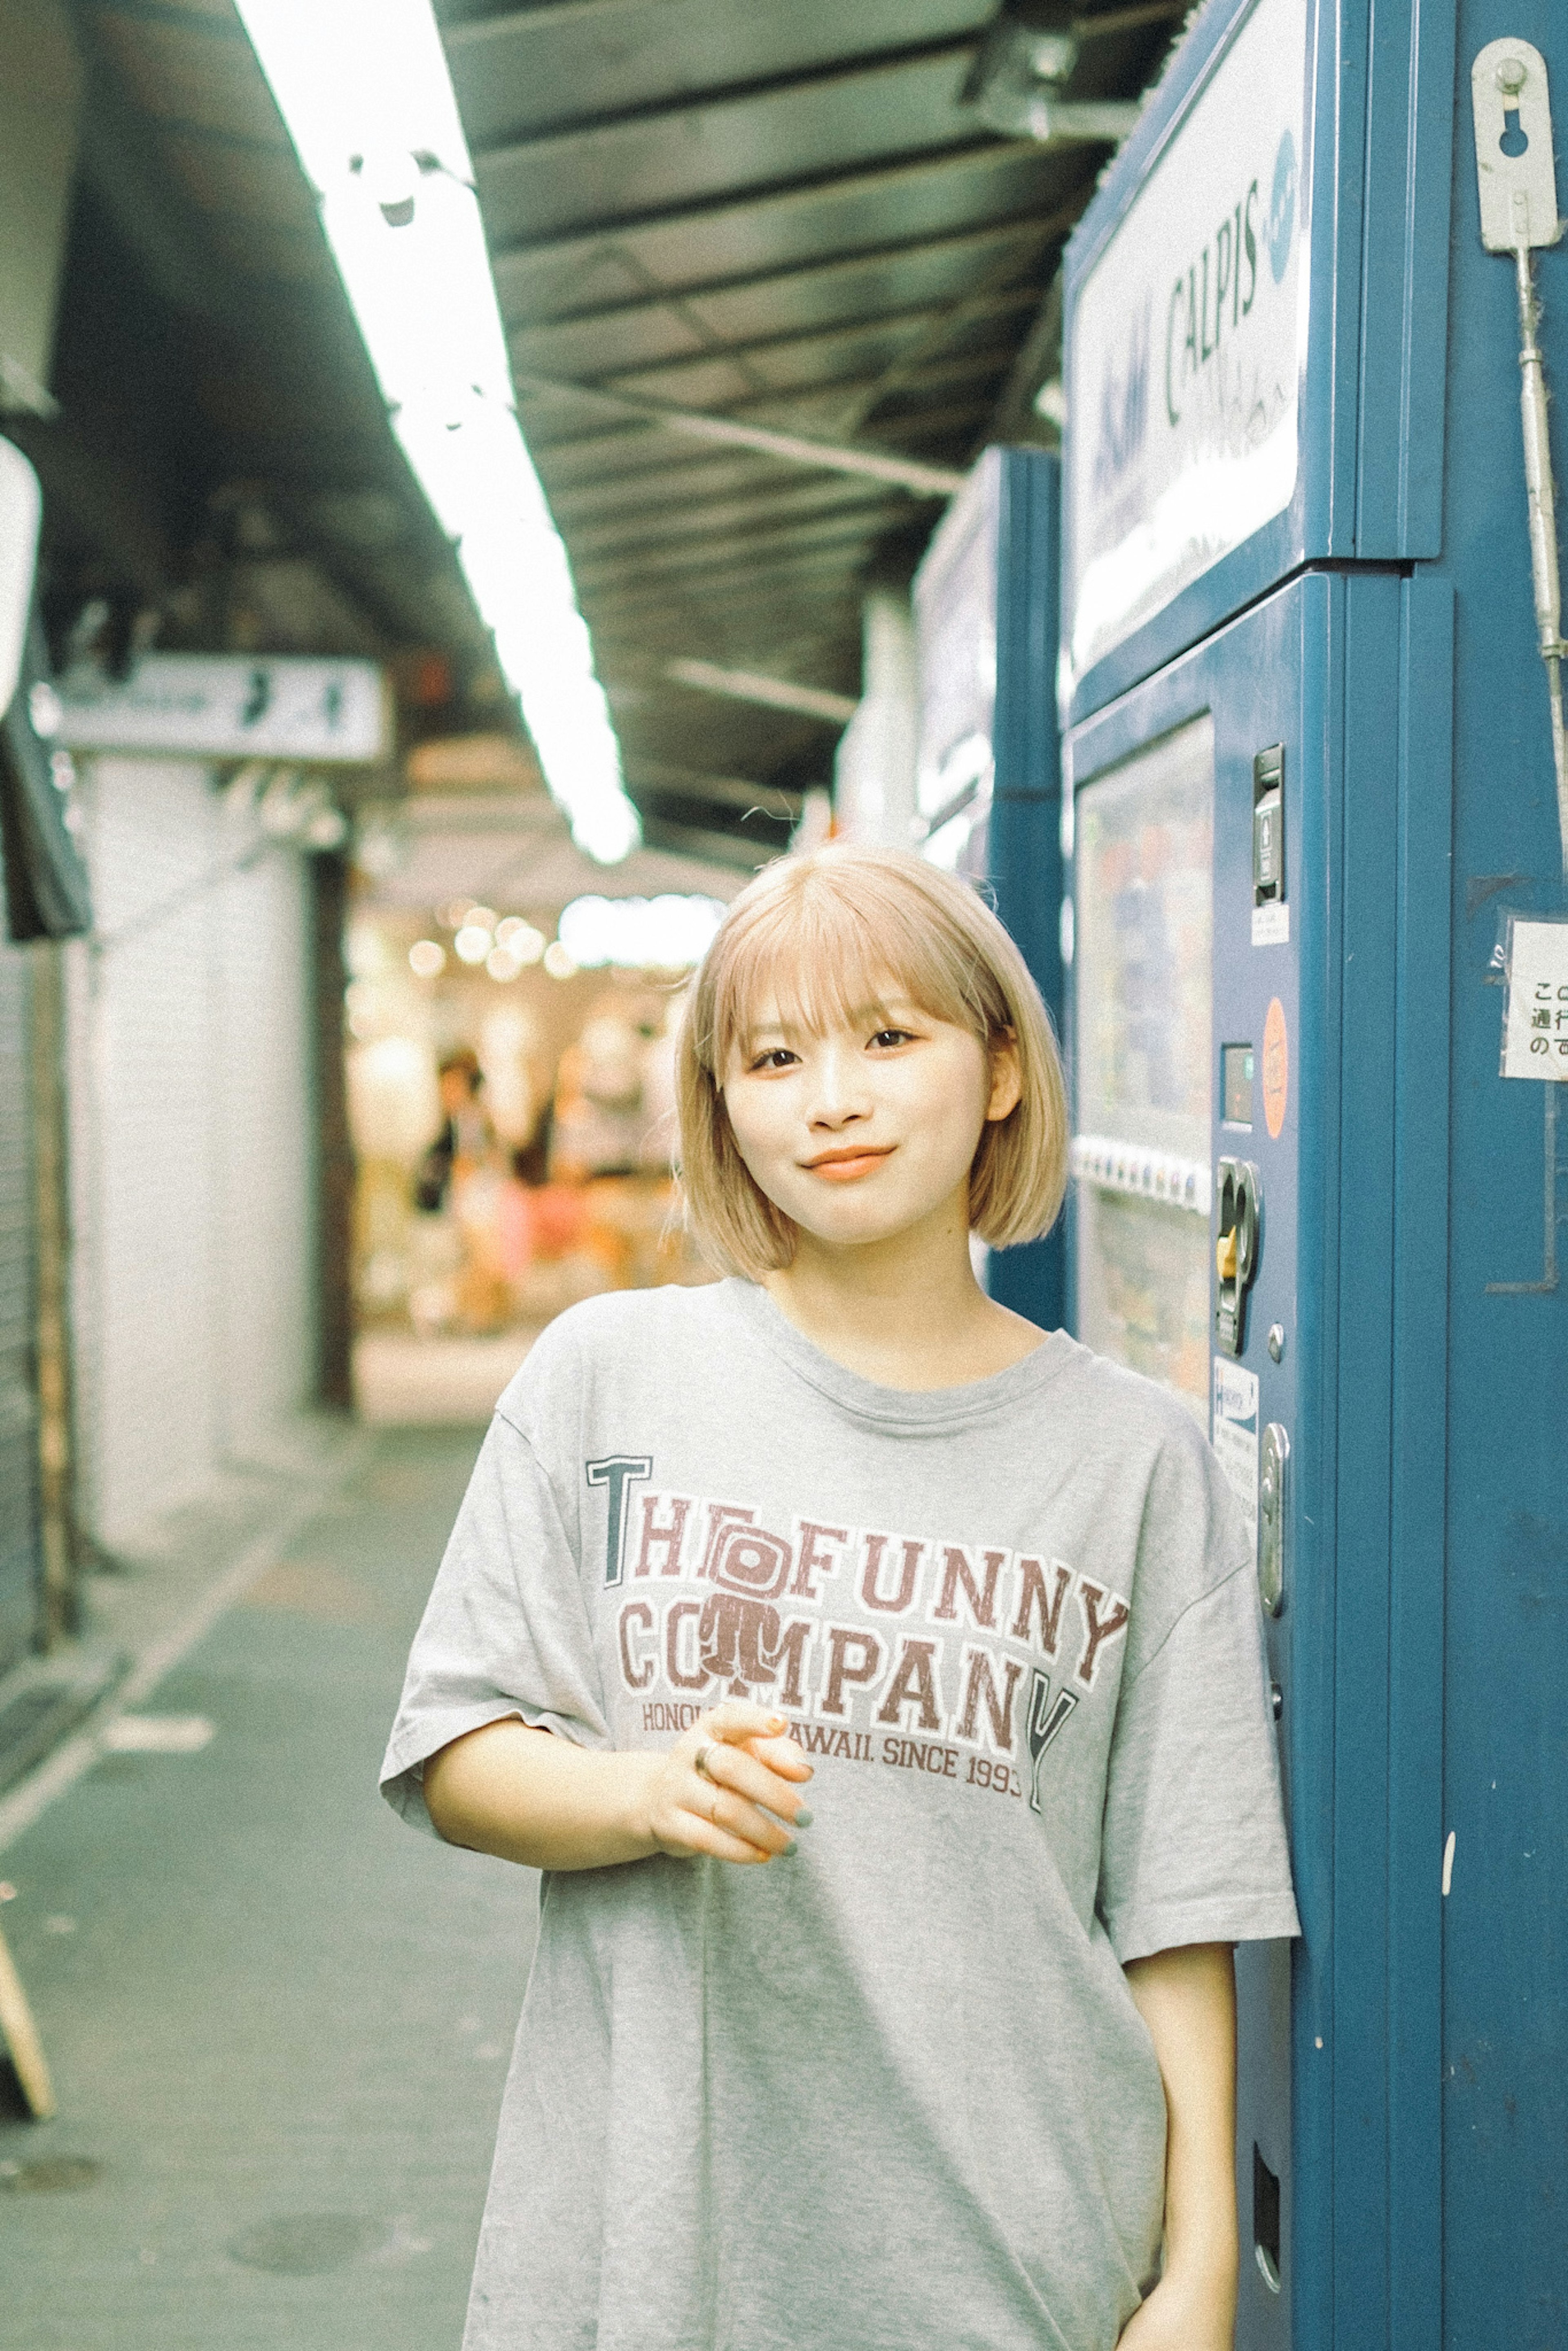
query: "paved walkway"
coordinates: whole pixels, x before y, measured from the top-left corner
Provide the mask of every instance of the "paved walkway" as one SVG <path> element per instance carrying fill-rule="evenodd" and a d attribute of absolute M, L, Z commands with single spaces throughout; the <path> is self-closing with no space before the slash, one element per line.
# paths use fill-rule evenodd
<path fill-rule="evenodd" d="M 19 2351 L 455 2351 L 532 1928 L 534 1881 L 521 1872 L 414 1837 L 382 1803 L 372 1786 L 409 1641 L 477 1443 L 472 1430 L 380 1433 L 348 1480 L 141 1705 L 147 1715 L 208 1719 L 214 1735 L 195 1752 L 108 1752 L 0 1856 L 0 1876 L 16 1889 L 0 1915 L 31 1998 L 55 2077 L 59 2117 L 44 2126 L 24 2121 L 9 2074 L 0 2074 L 0 2346 Z"/>

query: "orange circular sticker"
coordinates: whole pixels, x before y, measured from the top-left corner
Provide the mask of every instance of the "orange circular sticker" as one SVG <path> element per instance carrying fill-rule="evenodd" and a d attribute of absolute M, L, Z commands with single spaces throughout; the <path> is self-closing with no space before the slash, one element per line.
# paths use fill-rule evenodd
<path fill-rule="evenodd" d="M 1272 1140 L 1280 1138 L 1285 1120 L 1289 1086 L 1289 1055 L 1286 1017 L 1281 1001 L 1277 997 L 1270 1001 L 1266 1019 L 1262 1043 L 1261 1075 L 1264 1114 L 1268 1134 Z"/>

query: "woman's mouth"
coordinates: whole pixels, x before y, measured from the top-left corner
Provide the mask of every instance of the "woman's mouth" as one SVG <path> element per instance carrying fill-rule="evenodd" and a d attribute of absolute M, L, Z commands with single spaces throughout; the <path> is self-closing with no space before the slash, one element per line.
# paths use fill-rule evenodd
<path fill-rule="evenodd" d="M 823 1154 L 803 1165 L 808 1171 L 831 1183 L 849 1183 L 858 1180 L 873 1172 L 890 1157 L 894 1145 L 872 1148 L 859 1146 Z"/>

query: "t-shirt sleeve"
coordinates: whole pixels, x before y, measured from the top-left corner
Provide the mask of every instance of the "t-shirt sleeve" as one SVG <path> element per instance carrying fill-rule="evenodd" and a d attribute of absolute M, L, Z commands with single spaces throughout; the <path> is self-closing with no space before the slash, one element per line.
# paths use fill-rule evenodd
<path fill-rule="evenodd" d="M 500 1414 L 486 1436 L 413 1644 L 402 1699 L 380 1775 L 382 1793 L 407 1822 L 434 1833 L 422 1791 L 423 1763 L 452 1740 L 491 1721 L 515 1717 L 591 1747 L 612 1744 L 602 1689 L 575 1556 L 550 1480 L 526 1437 Z"/>
<path fill-rule="evenodd" d="M 1283 1817 L 1259 1598 L 1246 1535 L 1213 1455 L 1204 1447 L 1152 1496 L 1136 1587 L 1155 1619 L 1153 1642 L 1130 1657 L 1112 1740 L 1103 1830 L 1098 1907 L 1119 1961 L 1197 1942 L 1265 1939 L 1299 1934 Z M 1167 1515 L 1180 1494 L 1184 1505 L 1175 1524 Z"/>

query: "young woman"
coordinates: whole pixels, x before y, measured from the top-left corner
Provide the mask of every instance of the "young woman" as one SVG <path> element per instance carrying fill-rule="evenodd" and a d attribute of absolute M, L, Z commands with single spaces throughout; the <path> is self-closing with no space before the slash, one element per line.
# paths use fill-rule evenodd
<path fill-rule="evenodd" d="M 833 848 L 769 867 L 733 904 L 696 979 L 681 1043 L 682 1161 L 690 1217 L 725 1281 L 591 1301 L 552 1324 L 500 1403 L 418 1636 L 384 1771 L 390 1800 L 452 1841 L 542 1869 L 540 1925 L 477 2258 L 466 2351 L 1228 2351 L 1236 2287 L 1231 1943 L 1296 1932 L 1249 1542 L 1212 1454 L 1179 1405 L 1155 1387 L 989 1301 L 971 1271 L 971 1231 L 999 1248 L 1047 1229 L 1063 1196 L 1067 1130 L 1061 1076 L 1044 1011 L 1015 946 L 971 890 L 912 857 Z"/>

